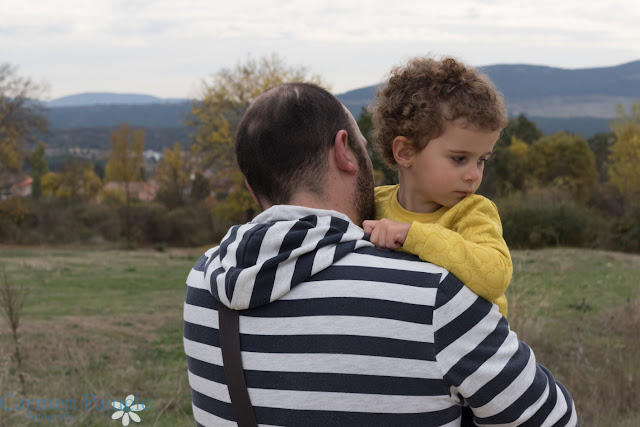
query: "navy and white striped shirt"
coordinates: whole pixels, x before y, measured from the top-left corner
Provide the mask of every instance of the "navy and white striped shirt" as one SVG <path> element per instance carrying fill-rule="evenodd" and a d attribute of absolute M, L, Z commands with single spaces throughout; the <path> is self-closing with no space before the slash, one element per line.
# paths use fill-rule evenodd
<path fill-rule="evenodd" d="M 236 425 L 223 370 L 218 331 L 218 303 L 239 310 L 242 357 L 249 394 L 259 424 L 266 425 L 399 425 L 460 426 L 462 405 L 471 407 L 477 425 L 573 426 L 579 424 L 571 397 L 544 367 L 537 364 L 530 348 L 518 340 L 496 306 L 477 296 L 441 267 L 421 261 L 411 255 L 377 249 L 364 238 L 364 231 L 338 212 L 290 206 L 273 206 L 250 223 L 232 228 L 218 247 L 208 250 L 188 275 L 184 316 L 184 346 L 187 357 L 194 415 L 197 425 Z"/>

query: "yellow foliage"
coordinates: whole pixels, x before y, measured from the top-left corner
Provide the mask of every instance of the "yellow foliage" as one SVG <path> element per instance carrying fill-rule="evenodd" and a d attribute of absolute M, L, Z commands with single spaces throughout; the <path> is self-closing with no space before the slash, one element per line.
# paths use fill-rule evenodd
<path fill-rule="evenodd" d="M 570 135 L 562 131 L 539 139 L 533 143 L 529 149 L 529 165 L 532 177 L 542 186 L 554 187 L 570 194 L 579 202 L 586 203 L 591 197 L 595 188 L 598 174 L 595 163 L 595 157 L 585 140 L 581 137 Z"/>
<path fill-rule="evenodd" d="M 529 145 L 525 142 L 521 140 L 514 136 L 513 136 L 509 147 L 509 151 L 512 156 L 516 159 L 525 162 L 527 157 L 529 149 Z"/>
<path fill-rule="evenodd" d="M 144 161 L 143 156 L 145 133 L 140 129 L 132 130 L 128 124 L 122 123 L 120 128 L 111 132 L 110 139 L 111 148 L 109 158 L 106 165 L 105 172 L 105 181 L 132 182 L 143 180 L 143 169 Z"/>
<path fill-rule="evenodd" d="M 611 148 L 608 165 L 610 182 L 625 199 L 628 203 L 637 204 L 640 193 L 640 103 L 634 103 L 631 110 L 631 116 L 628 116 L 620 104 L 617 109 L 617 116 L 616 120 L 611 127 L 616 136 L 616 142 Z"/>
<path fill-rule="evenodd" d="M 49 172 L 44 175 L 41 180 L 42 192 L 43 196 L 52 196 L 58 198 L 89 199 L 96 195 L 102 188 L 102 183 L 99 177 L 95 173 L 90 163 L 76 160 L 77 161 L 68 161 L 61 172 Z"/>
<path fill-rule="evenodd" d="M 182 205 L 190 184 L 189 173 L 189 168 L 182 154 L 180 144 L 176 143 L 172 149 L 165 149 L 163 159 L 158 163 L 154 177 L 159 186 L 159 197 L 171 208 Z"/>
<path fill-rule="evenodd" d="M 251 195 L 244 185 L 244 177 L 240 171 L 236 169 L 229 172 L 229 176 L 231 179 L 231 185 L 223 201 L 219 202 L 213 207 L 212 212 L 214 223 L 223 229 L 231 224 L 248 222 L 256 215 L 260 207 L 256 204 Z"/>

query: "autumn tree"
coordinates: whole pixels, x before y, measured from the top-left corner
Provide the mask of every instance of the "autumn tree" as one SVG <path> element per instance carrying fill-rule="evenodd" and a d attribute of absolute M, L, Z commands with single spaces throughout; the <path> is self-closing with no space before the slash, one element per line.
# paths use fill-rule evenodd
<path fill-rule="evenodd" d="M 42 178 L 48 171 L 48 167 L 45 155 L 45 147 L 43 142 L 39 142 L 39 144 L 29 157 L 29 161 L 31 168 L 31 174 L 33 179 L 32 188 L 32 198 L 38 199 L 42 194 L 42 188 L 41 184 Z"/>
<path fill-rule="evenodd" d="M 529 145 L 544 136 L 543 132 L 538 127 L 535 123 L 527 118 L 524 114 L 520 114 L 517 118 L 510 118 L 507 127 L 502 131 L 500 140 L 507 145 L 511 143 L 512 139 L 515 137 Z"/>
<path fill-rule="evenodd" d="M 154 178 L 159 185 L 159 190 L 158 197 L 169 209 L 184 205 L 187 194 L 190 181 L 188 164 L 182 153 L 180 144 L 176 143 L 172 149 L 166 148 L 163 157 L 158 164 L 155 173 Z"/>
<path fill-rule="evenodd" d="M 611 152 L 609 157 L 608 170 L 611 184 L 623 197 L 628 206 L 637 206 L 640 202 L 638 202 L 640 196 L 640 101 L 632 104 L 630 116 L 622 105 L 618 105 L 616 111 L 616 118 L 610 128 L 615 135 L 616 141 L 611 148 Z"/>
<path fill-rule="evenodd" d="M 324 85 L 320 77 L 309 73 L 308 68 L 289 66 L 276 54 L 258 59 L 249 58 L 245 61 L 237 63 L 234 68 L 224 68 L 202 83 L 202 94 L 200 99 L 194 101 L 190 115 L 185 122 L 196 131 L 192 135 L 193 142 L 199 150 L 206 167 L 215 167 L 222 169 L 235 165 L 233 138 L 237 125 L 245 110 L 256 97 L 267 89 L 281 83 L 306 81 Z"/>
<path fill-rule="evenodd" d="M 584 203 L 591 198 L 597 179 L 597 172 L 594 155 L 584 138 L 568 134 L 564 132 L 559 132 L 542 138 L 533 143 L 529 148 L 529 153 L 528 157 L 531 177 L 541 186 L 558 189 L 570 194 L 578 201 Z"/>
<path fill-rule="evenodd" d="M 489 196 L 498 195 L 505 195 L 515 191 L 523 189 L 524 182 L 523 171 L 518 171 L 513 162 L 521 164 L 522 160 L 520 156 L 525 149 L 521 142 L 529 146 L 544 135 L 534 122 L 530 121 L 525 115 L 521 114 L 516 118 L 510 118 L 506 127 L 502 132 L 494 148 L 491 160 L 485 170 L 485 174 L 480 189 L 482 193 Z"/>
<path fill-rule="evenodd" d="M 214 180 L 231 177 L 228 188 L 219 189 L 218 193 L 221 197 L 220 204 L 230 203 L 238 206 L 218 207 L 225 212 L 223 216 L 230 217 L 239 212 L 243 213 L 232 221 L 237 222 L 254 215 L 257 208 L 244 185 L 236 163 L 233 139 L 237 125 L 245 110 L 258 95 L 267 89 L 280 83 L 305 81 L 324 85 L 320 77 L 313 75 L 304 67 L 289 66 L 276 54 L 258 59 L 249 58 L 245 61 L 237 63 L 234 68 L 224 68 L 202 82 L 202 96 L 192 104 L 192 110 L 185 123 L 194 129 L 192 139 L 198 157 L 202 160 L 204 169 L 212 169 L 215 173 Z"/>
<path fill-rule="evenodd" d="M 616 135 L 612 132 L 598 132 L 591 136 L 587 141 L 595 157 L 596 162 L 596 166 L 600 176 L 600 181 L 603 182 L 607 181 L 608 174 L 607 165 L 612 146 L 613 146 L 616 140 Z"/>
<path fill-rule="evenodd" d="M 128 124 L 122 123 L 120 128 L 111 132 L 110 139 L 111 148 L 108 160 L 105 169 L 105 182 L 113 181 L 124 183 L 125 198 L 124 211 L 124 230 L 125 236 L 130 237 L 131 212 L 132 194 L 131 183 L 144 180 L 144 160 L 143 156 L 145 135 L 144 131 L 138 129 L 132 130 Z"/>
<path fill-rule="evenodd" d="M 37 100 L 45 91 L 44 85 L 35 83 L 29 78 L 20 77 L 17 73 L 15 67 L 5 63 L 0 65 L 0 182 L 12 174 L 20 173 L 28 150 L 28 145 L 34 141 L 38 133 L 48 130 L 48 124 L 44 114 L 44 108 Z"/>
<path fill-rule="evenodd" d="M 145 134 L 143 130 L 138 129 L 132 130 L 128 124 L 122 123 L 120 128 L 111 132 L 110 139 L 110 152 L 105 171 L 105 179 L 107 182 L 112 181 L 128 183 L 144 180 L 144 161 L 143 157 Z"/>
<path fill-rule="evenodd" d="M 374 177 L 376 185 L 390 185 L 398 183 L 398 176 L 397 171 L 389 168 L 385 165 L 376 151 L 372 149 L 371 140 L 373 132 L 372 111 L 368 108 L 363 106 L 358 117 L 357 122 L 359 129 L 362 134 L 369 142 L 369 155 L 371 159 L 374 170 Z"/>
<path fill-rule="evenodd" d="M 71 157 L 66 159 L 63 168 L 60 172 L 51 172 L 45 173 L 42 177 L 42 194 L 46 196 L 50 195 L 59 198 L 65 198 L 71 200 L 87 200 L 93 197 L 98 193 L 102 186 L 102 182 L 95 172 L 93 163 L 87 159 Z"/>

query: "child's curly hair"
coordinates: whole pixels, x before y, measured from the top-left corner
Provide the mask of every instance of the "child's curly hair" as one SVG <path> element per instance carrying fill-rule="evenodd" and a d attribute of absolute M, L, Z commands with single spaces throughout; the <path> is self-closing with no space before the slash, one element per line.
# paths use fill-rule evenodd
<path fill-rule="evenodd" d="M 439 61 L 429 57 L 419 57 L 411 60 L 405 65 L 392 69 L 386 85 L 378 90 L 373 113 L 373 141 L 375 149 L 387 165 L 395 169 L 397 168 L 392 149 L 393 139 L 398 136 L 403 136 L 408 139 L 416 151 L 422 150 L 430 140 L 437 138 L 444 132 L 446 122 L 464 118 L 469 125 L 490 132 L 503 129 L 509 123 L 503 97 L 489 78 L 474 68 L 466 65 L 449 56 Z"/>

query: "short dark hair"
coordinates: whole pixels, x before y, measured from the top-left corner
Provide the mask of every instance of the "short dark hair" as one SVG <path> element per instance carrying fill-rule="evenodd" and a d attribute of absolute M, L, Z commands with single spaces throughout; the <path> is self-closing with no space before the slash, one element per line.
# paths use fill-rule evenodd
<path fill-rule="evenodd" d="M 295 192 L 304 189 L 322 197 L 324 193 L 323 178 L 328 168 L 328 154 L 338 130 L 346 130 L 349 136 L 355 135 L 344 107 L 334 96 L 324 89 L 316 85 L 308 83 L 287 83 L 273 87 L 257 97 L 244 114 L 239 124 L 235 138 L 237 161 L 242 172 L 257 198 L 272 205 L 281 204 L 288 204 Z"/>
<path fill-rule="evenodd" d="M 374 147 L 388 166 L 397 169 L 392 146 L 395 137 L 400 136 L 407 138 L 415 152 L 422 151 L 429 141 L 438 137 L 443 133 L 447 122 L 462 118 L 470 126 L 490 132 L 501 130 L 508 124 L 508 118 L 503 97 L 488 76 L 474 68 L 450 57 L 437 60 L 430 57 L 417 57 L 408 61 L 404 66 L 396 67 L 392 70 L 385 86 L 378 90 L 373 114 L 374 134 L 373 139 Z"/>

